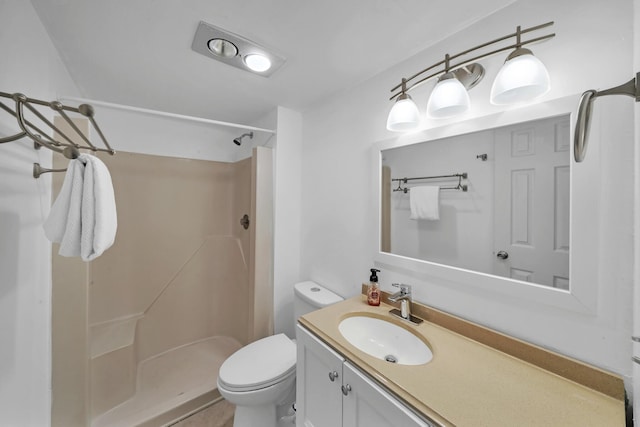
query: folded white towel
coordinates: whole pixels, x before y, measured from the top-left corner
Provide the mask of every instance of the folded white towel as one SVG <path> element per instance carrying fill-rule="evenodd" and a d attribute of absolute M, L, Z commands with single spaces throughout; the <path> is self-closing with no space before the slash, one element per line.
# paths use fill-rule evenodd
<path fill-rule="evenodd" d="M 52 207 L 49 216 L 44 224 L 44 229 L 46 237 L 53 242 L 60 243 L 60 247 L 59 254 L 65 256 L 80 256 L 81 214 L 81 207 L 85 165 L 80 160 L 72 160 L 68 165 L 64 181 L 61 190 Z"/>
<path fill-rule="evenodd" d="M 60 243 L 59 254 L 67 257 L 80 256 L 85 261 L 89 261 L 99 256 L 114 243 L 117 226 L 117 219 L 114 193 L 110 175 L 104 163 L 96 157 L 88 154 L 81 154 L 78 158 L 70 161 L 67 170 L 61 191 L 53 205 L 49 216 L 44 224 L 45 234 L 50 241 Z"/>
<path fill-rule="evenodd" d="M 86 154 L 84 160 L 86 161 L 84 179 L 82 202 L 82 224 L 81 247 L 81 256 L 83 260 L 89 261 L 98 257 L 114 243 L 117 229 L 117 216 L 114 193 L 110 174 L 105 164 L 97 157 Z"/>
<path fill-rule="evenodd" d="M 439 220 L 439 196 L 440 186 L 417 186 L 410 189 L 410 206 L 411 212 L 410 219 L 417 220 Z"/>

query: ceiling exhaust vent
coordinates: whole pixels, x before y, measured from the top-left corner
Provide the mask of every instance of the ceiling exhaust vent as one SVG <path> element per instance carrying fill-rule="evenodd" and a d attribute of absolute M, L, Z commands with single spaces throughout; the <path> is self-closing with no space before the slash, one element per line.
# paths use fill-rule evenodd
<path fill-rule="evenodd" d="M 241 69 L 266 77 L 268 77 L 281 67 L 285 60 L 284 58 L 273 53 L 253 42 L 235 34 L 201 21 L 198 26 L 192 45 L 192 50 L 211 58 Z"/>

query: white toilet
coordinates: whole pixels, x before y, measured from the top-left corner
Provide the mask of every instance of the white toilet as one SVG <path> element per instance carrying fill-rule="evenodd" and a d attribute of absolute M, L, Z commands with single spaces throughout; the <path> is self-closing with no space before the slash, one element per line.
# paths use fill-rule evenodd
<path fill-rule="evenodd" d="M 283 334 L 279 334 L 261 339 L 242 348 L 230 356 L 220 367 L 217 384 L 220 394 L 227 400 L 236 405 L 234 420 L 234 427 L 275 427 L 287 425 L 285 420 L 295 399 L 296 353 L 296 343 Z M 297 283 L 294 287 L 294 321 L 304 314 L 343 300 L 343 298 L 312 281 Z"/>

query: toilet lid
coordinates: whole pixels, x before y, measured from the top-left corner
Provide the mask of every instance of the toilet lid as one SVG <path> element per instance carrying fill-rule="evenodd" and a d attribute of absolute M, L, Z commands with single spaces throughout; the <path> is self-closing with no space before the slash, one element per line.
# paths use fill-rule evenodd
<path fill-rule="evenodd" d="M 220 368 L 218 382 L 230 391 L 244 391 L 264 388 L 279 382 L 284 378 L 295 373 L 296 363 L 296 345 L 283 333 L 258 340 L 242 348 L 227 358 Z"/>

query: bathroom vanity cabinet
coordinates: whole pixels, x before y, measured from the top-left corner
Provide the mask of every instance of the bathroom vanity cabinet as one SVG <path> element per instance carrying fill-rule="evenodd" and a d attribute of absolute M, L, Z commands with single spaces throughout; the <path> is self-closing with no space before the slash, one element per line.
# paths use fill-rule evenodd
<path fill-rule="evenodd" d="M 359 427 L 433 427 L 433 425 L 423 420 L 396 398 L 369 378 L 343 357 L 321 341 L 301 325 L 297 325 L 297 403 L 296 426 L 301 427 L 309 426 L 320 427 L 334 427 L 338 426 Z"/>
<path fill-rule="evenodd" d="M 363 294 L 300 316 L 297 331 L 297 427 L 382 426 L 476 427 L 549 426 L 577 427 L 590 426 L 623 426 L 625 418 L 624 384 L 621 377 L 453 316 L 416 302 L 412 303 L 412 312 L 425 321 L 416 326 L 389 314 L 393 306 L 386 303 L 388 297 L 385 292 L 380 306 L 369 306 Z M 340 323 L 351 317 L 370 317 L 394 324 L 412 333 L 429 346 L 433 356 L 429 363 L 415 364 L 389 363 L 386 358 L 370 354 L 354 345 L 340 330 Z M 362 334 L 371 332 L 363 327 Z"/>

